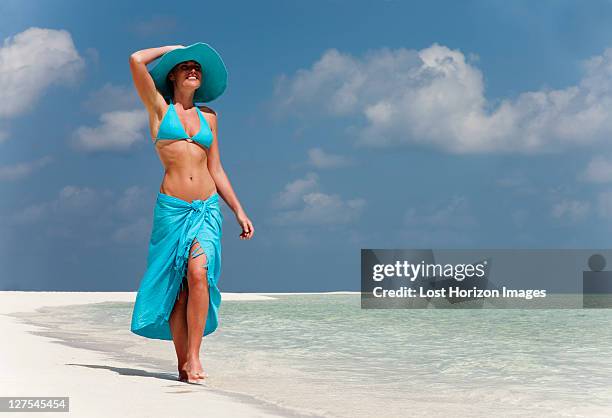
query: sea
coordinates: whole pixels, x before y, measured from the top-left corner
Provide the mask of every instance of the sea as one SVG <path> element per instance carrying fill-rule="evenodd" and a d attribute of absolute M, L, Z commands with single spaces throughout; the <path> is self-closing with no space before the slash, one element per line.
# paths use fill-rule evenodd
<path fill-rule="evenodd" d="M 346 418 L 373 417 L 439 417 L 458 416 L 481 417 L 612 417 L 612 309 L 362 309 L 359 294 L 332 294 L 272 294 L 273 299 L 258 301 L 223 301 L 220 308 L 220 324 L 218 330 L 203 339 L 201 351 L 202 365 L 209 376 L 206 385 L 213 390 L 280 408 L 298 415 Z M 107 302 L 93 304 L 42 308 L 35 312 L 11 314 L 40 327 L 40 334 L 52 337 L 65 344 L 103 352 L 137 370 L 177 374 L 173 341 L 150 340 L 129 331 L 133 303 Z"/>

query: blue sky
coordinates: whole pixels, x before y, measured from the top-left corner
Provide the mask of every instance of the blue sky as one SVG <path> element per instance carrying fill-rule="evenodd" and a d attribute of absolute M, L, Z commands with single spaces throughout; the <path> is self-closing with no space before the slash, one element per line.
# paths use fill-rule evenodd
<path fill-rule="evenodd" d="M 158 46 L 207 42 L 220 52 L 229 70 L 228 90 L 209 105 L 219 113 L 219 146 L 224 167 L 257 232 L 252 241 L 241 241 L 233 213 L 224 205 L 223 269 L 219 284 L 222 291 L 318 291 L 359 289 L 360 248 L 608 248 L 612 230 L 612 49 L 612 3 L 600 1 L 461 1 L 186 2 L 149 1 L 145 2 L 3 1 L 1 7 L 0 88 L 3 92 L 0 108 L 0 251 L 2 263 L 0 290 L 135 290 L 144 271 L 154 203 L 163 176 L 129 72 L 128 57 L 135 50 Z"/>

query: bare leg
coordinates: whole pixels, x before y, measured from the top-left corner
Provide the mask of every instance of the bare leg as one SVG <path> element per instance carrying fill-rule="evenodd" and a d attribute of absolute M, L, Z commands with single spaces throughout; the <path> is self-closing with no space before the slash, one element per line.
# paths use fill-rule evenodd
<path fill-rule="evenodd" d="M 187 270 L 188 292 L 188 296 L 186 312 L 187 332 L 187 344 L 186 361 L 183 365 L 182 369 L 189 380 L 195 380 L 202 379 L 206 377 L 201 364 L 199 356 L 202 339 L 207 317 L 209 305 L 209 291 L 207 277 L 207 257 L 197 240 L 194 240 L 192 251 Z"/>
<path fill-rule="evenodd" d="M 188 332 L 186 315 L 188 295 L 187 286 L 184 284 L 184 288 L 180 291 L 179 296 L 175 304 L 169 320 L 169 323 L 171 330 L 178 361 L 179 380 L 185 380 L 186 376 L 182 369 L 187 359 L 187 338 Z"/>

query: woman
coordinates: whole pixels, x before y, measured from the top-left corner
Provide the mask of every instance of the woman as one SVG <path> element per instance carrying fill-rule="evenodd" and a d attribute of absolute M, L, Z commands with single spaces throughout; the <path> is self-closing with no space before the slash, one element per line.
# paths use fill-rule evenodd
<path fill-rule="evenodd" d="M 193 102 L 209 102 L 222 94 L 227 84 L 227 71 L 219 54 L 207 44 L 197 43 L 188 47 L 170 46 L 140 50 L 130 56 L 130 67 L 136 89 L 149 114 L 149 125 L 154 144 L 165 171 L 157 197 L 146 271 L 140 283 L 132 315 L 131 331 L 147 338 L 173 340 L 178 360 L 179 380 L 196 384 L 206 377 L 201 365 L 199 354 L 202 338 L 217 329 L 221 295 L 217 285 L 221 264 L 221 235 L 223 218 L 218 201 L 220 195 L 234 212 L 241 229 L 240 239 L 252 239 L 254 228 L 236 196 L 220 162 L 217 133 L 217 115 L 210 107 L 196 107 Z M 146 65 L 161 56 L 160 62 L 149 72 Z"/>

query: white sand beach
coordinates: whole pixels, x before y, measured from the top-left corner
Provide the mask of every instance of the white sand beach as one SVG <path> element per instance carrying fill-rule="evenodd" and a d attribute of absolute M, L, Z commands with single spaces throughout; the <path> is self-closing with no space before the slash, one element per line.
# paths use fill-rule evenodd
<path fill-rule="evenodd" d="M 47 337 L 32 335 L 36 327 L 23 324 L 6 313 L 31 311 L 41 307 L 106 302 L 134 302 L 136 292 L 49 292 L 1 291 L 0 296 L 0 325 L 4 343 L 0 345 L 0 357 L 1 361 L 0 390 L 1 396 L 53 396 L 70 398 L 70 415 L 78 417 L 106 417 L 111 416 L 134 417 L 156 417 L 198 416 L 215 417 L 269 417 L 288 416 L 281 412 L 236 398 L 218 394 L 201 385 L 194 385 L 176 381 L 170 374 L 151 373 L 131 365 L 111 360 L 102 353 L 67 346 Z M 224 300 L 262 300 L 270 297 L 257 294 L 239 294 L 223 293 Z"/>
<path fill-rule="evenodd" d="M 435 309 L 417 311 L 360 309 L 358 292 L 224 294 L 224 326 L 212 340 L 204 338 L 201 356 L 210 378 L 206 386 L 178 382 L 172 342 L 145 339 L 129 332 L 129 316 L 136 292 L 18 292 L 0 291 L 0 324 L 5 341 L 0 347 L 0 396 L 31 397 L 69 397 L 71 416 L 173 417 L 194 416 L 217 417 L 337 417 L 348 418 L 433 416 L 479 417 L 611 417 L 612 336 L 609 310 L 538 310 L 502 309 L 454 311 Z"/>

